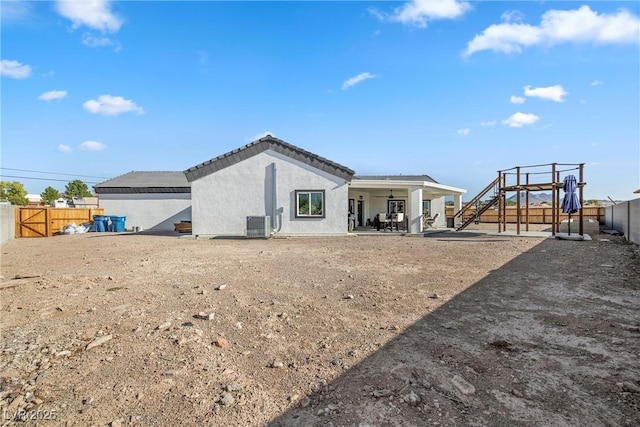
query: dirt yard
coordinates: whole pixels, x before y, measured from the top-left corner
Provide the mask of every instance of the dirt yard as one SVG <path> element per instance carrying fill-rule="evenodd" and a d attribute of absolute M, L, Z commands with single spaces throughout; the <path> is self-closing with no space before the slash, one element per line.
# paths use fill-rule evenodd
<path fill-rule="evenodd" d="M 197 425 L 236 426 L 639 426 L 640 420 L 640 250 L 619 237 L 602 234 L 584 242 L 467 233 L 443 232 L 424 237 L 376 236 L 255 240 L 200 240 L 139 234 L 94 233 L 9 241 L 1 246 L 0 319 L 0 407 L 3 424 L 97 426 L 193 426 Z"/>

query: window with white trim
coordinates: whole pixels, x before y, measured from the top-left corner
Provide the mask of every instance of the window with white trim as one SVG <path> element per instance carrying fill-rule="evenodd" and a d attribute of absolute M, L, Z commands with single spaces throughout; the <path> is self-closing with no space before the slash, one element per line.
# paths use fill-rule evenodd
<path fill-rule="evenodd" d="M 324 190 L 295 190 L 296 206 L 296 217 L 303 218 L 325 218 L 325 213 L 324 205 L 325 203 L 325 194 Z"/>
<path fill-rule="evenodd" d="M 423 216 L 426 217 L 430 217 L 431 215 L 431 200 L 423 200 Z"/>

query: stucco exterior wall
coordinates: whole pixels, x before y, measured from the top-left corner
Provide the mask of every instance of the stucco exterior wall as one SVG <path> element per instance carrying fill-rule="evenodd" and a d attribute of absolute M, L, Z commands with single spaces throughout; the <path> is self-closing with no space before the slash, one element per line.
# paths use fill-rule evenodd
<path fill-rule="evenodd" d="M 433 216 L 439 212 L 439 216 L 433 225 L 435 227 L 433 228 L 446 227 L 446 223 L 445 206 L 446 201 L 444 196 L 434 197 L 429 195 L 428 193 L 424 192 L 423 197 L 424 200 L 431 200 L 431 216 Z"/>
<path fill-rule="evenodd" d="M 273 165 L 276 170 L 275 200 L 277 213 L 277 221 L 271 220 L 279 235 L 343 235 L 348 232 L 347 211 L 348 202 L 347 198 L 348 186 L 345 180 L 331 175 L 271 150 L 266 151 L 196 180 L 191 183 L 192 198 L 193 234 L 203 236 L 246 236 L 246 216 L 273 216 Z M 296 205 L 295 190 L 325 190 L 324 206 L 325 218 L 295 218 Z"/>
<path fill-rule="evenodd" d="M 640 198 L 611 206 L 605 208 L 605 226 L 609 228 L 622 232 L 629 241 L 640 245 Z"/>
<path fill-rule="evenodd" d="M 191 195 L 187 193 L 139 193 L 135 194 L 100 194 L 99 206 L 104 209 L 104 215 L 126 216 L 125 228 L 130 231 L 136 225 L 144 230 L 159 231 L 174 231 L 174 224 L 183 220 L 191 221 Z"/>
<path fill-rule="evenodd" d="M 15 238 L 15 206 L 2 204 L 0 207 L 0 244 Z"/>

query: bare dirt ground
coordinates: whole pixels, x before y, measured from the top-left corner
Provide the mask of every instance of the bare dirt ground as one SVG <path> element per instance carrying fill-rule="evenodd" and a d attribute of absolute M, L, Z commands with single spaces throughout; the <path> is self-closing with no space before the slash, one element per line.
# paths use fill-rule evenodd
<path fill-rule="evenodd" d="M 26 425 L 118 426 L 122 425 L 327 426 L 636 426 L 640 421 L 640 250 L 622 238 L 602 234 L 584 242 L 446 232 L 420 237 L 390 236 L 253 240 L 200 240 L 138 234 L 95 233 L 11 241 L 1 246 L 0 321 L 0 423 Z"/>

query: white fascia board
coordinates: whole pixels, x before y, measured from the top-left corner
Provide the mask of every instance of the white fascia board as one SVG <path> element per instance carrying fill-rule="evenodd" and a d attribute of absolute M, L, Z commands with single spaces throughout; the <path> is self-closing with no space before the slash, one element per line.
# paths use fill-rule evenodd
<path fill-rule="evenodd" d="M 350 188 L 364 189 L 369 188 L 383 189 L 398 188 L 421 187 L 430 190 L 435 190 L 435 192 L 451 195 L 460 194 L 465 194 L 467 190 L 440 184 L 424 181 L 413 181 L 391 180 L 369 180 L 353 179 L 349 185 Z"/>

